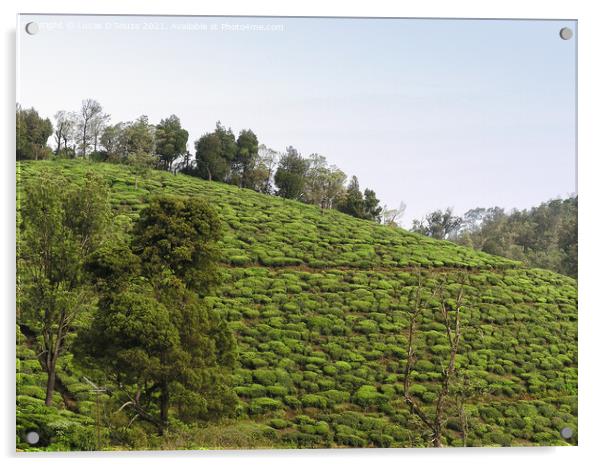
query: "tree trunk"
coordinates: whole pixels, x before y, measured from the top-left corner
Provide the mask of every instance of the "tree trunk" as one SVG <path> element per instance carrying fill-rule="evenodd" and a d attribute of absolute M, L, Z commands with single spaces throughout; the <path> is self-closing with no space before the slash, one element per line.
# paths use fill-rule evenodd
<path fill-rule="evenodd" d="M 84 121 L 83 129 L 82 144 L 82 158 L 85 159 L 86 157 L 87 134 L 87 123 L 88 122 Z"/>
<path fill-rule="evenodd" d="M 168 422 L 169 398 L 169 392 L 168 387 L 166 381 L 162 385 L 160 399 L 160 417 L 161 425 L 160 429 L 161 435 L 165 427 L 167 426 Z"/>
<path fill-rule="evenodd" d="M 55 387 L 56 377 L 56 362 L 52 362 L 47 369 L 48 379 L 47 377 L 46 396 L 45 402 L 46 406 L 51 406 L 52 404 L 53 395 Z"/>

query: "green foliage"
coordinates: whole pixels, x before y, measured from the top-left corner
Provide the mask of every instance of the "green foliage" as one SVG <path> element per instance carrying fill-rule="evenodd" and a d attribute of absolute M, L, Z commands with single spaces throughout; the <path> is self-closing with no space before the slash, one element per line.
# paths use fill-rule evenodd
<path fill-rule="evenodd" d="M 22 109 L 18 104 L 16 112 L 16 156 L 17 160 L 39 160 L 47 158 L 51 155 L 51 151 L 47 144 L 48 139 L 52 135 L 53 129 L 50 119 L 42 119 L 34 108 L 26 109 Z"/>
<path fill-rule="evenodd" d="M 306 174 L 309 168 L 309 164 L 307 160 L 302 157 L 294 147 L 290 146 L 287 150 L 286 154 L 281 157 L 279 164 L 274 177 L 275 183 L 278 189 L 277 194 L 287 199 L 301 200 L 303 196 L 306 179 Z"/>
<path fill-rule="evenodd" d="M 233 412 L 236 397 L 228 388 L 228 370 L 235 362 L 235 346 L 233 338 L 219 314 L 210 310 L 186 285 L 193 290 L 207 290 L 210 284 L 201 280 L 214 280 L 215 271 L 213 243 L 219 238 L 219 220 L 207 204 L 199 200 L 184 200 L 173 197 L 154 198 L 140 217 L 134 231 L 136 261 L 124 245 L 101 249 L 89 262 L 88 267 L 100 289 L 100 303 L 89 330 L 81 333 L 80 346 L 90 365 L 101 367 L 112 381 L 135 387 L 138 394 L 135 399 L 125 392 L 140 418 L 158 426 L 162 430 L 167 425 L 170 406 L 175 405 L 179 419 L 186 420 L 216 418 Z M 152 408 L 156 403 L 159 409 L 158 418 Z M 114 276 L 115 280 L 109 284 L 106 276 Z M 159 400 L 155 396 L 154 391 L 160 392 Z"/>
<path fill-rule="evenodd" d="M 480 383 L 465 405 L 469 445 L 565 445 L 558 431 L 565 425 L 577 430 L 577 293 L 574 279 L 542 270 L 525 268 L 519 263 L 427 237 L 358 220 L 333 210 L 322 212 L 319 207 L 266 196 L 227 185 L 151 170 L 142 189 L 135 190 L 135 175 L 117 165 L 96 163 L 93 167 L 111 187 L 110 201 L 120 233 L 88 258 L 86 271 L 108 283 L 112 272 L 120 285 L 107 292 L 100 279 L 95 281 L 97 294 L 141 293 L 144 297 L 163 296 L 147 306 L 154 313 L 166 308 L 181 347 L 194 349 L 195 345 L 181 342 L 188 336 L 176 322 L 184 318 L 175 310 L 181 304 L 203 322 L 220 321 L 224 334 L 234 333 L 239 347 L 241 368 L 236 369 L 233 385 L 238 396 L 235 420 L 196 425 L 201 415 L 230 402 L 220 396 L 206 395 L 206 409 L 184 380 L 174 381 L 170 388 L 169 428 L 158 438 L 149 423 L 138 418 L 129 429 L 122 425 L 106 439 L 111 448 L 393 447 L 430 445 L 403 401 L 403 369 L 406 355 L 408 320 L 407 315 L 417 283 L 417 266 L 430 274 L 423 284 L 426 296 L 447 276 L 452 282 L 458 269 L 467 273 L 463 310 L 463 334 L 457 364 L 470 380 Z M 151 275 L 142 259 L 140 270 L 127 252 L 139 217 L 157 195 L 206 198 L 221 221 L 221 236 L 214 242 L 221 253 L 222 280 L 202 305 L 188 294 L 170 265 Z M 415 346 L 419 358 L 413 372 L 412 392 L 426 410 L 433 410 L 445 358 L 446 335 L 436 298 L 417 324 L 420 328 Z M 32 330 L 33 337 L 18 337 L 19 413 L 24 405 L 43 406 L 38 387 L 43 387 L 44 377 L 39 363 L 27 346 L 38 337 L 37 329 Z M 23 181 L 58 167 L 70 186 L 80 183 L 90 164 L 63 160 L 19 163 L 19 175 Z M 78 385 L 80 375 L 98 374 L 77 366 L 61 372 L 79 398 L 71 397 L 87 426 L 93 425 L 95 406 Z M 450 408 L 445 445 L 462 445 L 460 417 Z M 159 392 L 155 391 L 148 412 L 158 416 Z M 115 393 L 108 402 L 117 410 L 126 400 Z M 55 404 L 70 403 L 69 393 L 60 393 Z M 452 285 L 442 299 L 453 300 L 457 291 Z M 74 413 L 69 409 L 61 409 L 61 418 Z M 217 344 L 205 339 L 202 348 Z M 224 380 L 216 392 L 228 387 Z M 245 256 L 239 263 L 232 257 Z"/>
<path fill-rule="evenodd" d="M 279 409 L 282 405 L 280 401 L 271 398 L 263 397 L 252 400 L 248 407 L 249 413 L 252 414 L 262 414 Z"/>
<path fill-rule="evenodd" d="M 232 164 L 238 152 L 235 137 L 231 129 L 226 130 L 218 120 L 216 127 L 213 133 L 207 133 L 195 142 L 197 170 L 201 177 L 205 179 L 219 181 L 226 181 L 230 180 Z"/>
<path fill-rule="evenodd" d="M 382 394 L 377 391 L 376 387 L 369 385 L 362 385 L 357 391 L 354 396 L 354 401 L 359 405 L 363 407 L 376 406 L 381 405 L 387 400 L 386 396 Z"/>
<path fill-rule="evenodd" d="M 146 209 L 142 212 L 133 233 L 134 250 L 141 260 L 146 274 L 157 275 L 167 270 L 185 283 L 189 288 L 205 294 L 218 279 L 216 264 L 219 254 L 216 243 L 222 233 L 218 216 L 205 200 L 197 198 L 181 198 L 172 196 L 154 197 Z"/>
<path fill-rule="evenodd" d="M 156 153 L 166 169 L 171 170 L 173 162 L 179 157 L 186 153 L 186 146 L 188 139 L 188 131 L 182 128 L 179 118 L 175 115 L 169 117 L 161 120 L 156 127 L 155 135 L 156 141 Z"/>
<path fill-rule="evenodd" d="M 452 209 L 448 207 L 445 211 L 441 210 L 436 210 L 426 215 L 425 219 L 419 220 L 414 220 L 413 223 L 412 231 L 431 237 L 439 239 L 447 239 L 456 233 L 462 224 L 462 218 L 453 215 Z"/>
<path fill-rule="evenodd" d="M 22 321 L 39 329 L 42 337 L 37 345 L 38 352 L 44 355 L 43 364 L 48 376 L 46 390 L 46 404 L 51 405 L 55 383 L 57 362 L 78 322 L 89 309 L 91 296 L 83 273 L 83 265 L 86 259 L 102 241 L 109 215 L 108 189 L 101 179 L 91 174 L 86 175 L 81 186 L 67 185 L 64 179 L 46 174 L 29 180 L 23 186 L 24 197 L 20 211 L 20 239 L 18 246 L 19 285 L 17 298 Z"/>
<path fill-rule="evenodd" d="M 461 244 L 470 246 L 486 252 L 522 261 L 532 267 L 544 268 L 577 278 L 577 224 L 578 198 L 574 196 L 563 200 L 559 199 L 551 200 L 531 209 L 506 213 L 499 207 L 486 209 L 478 208 L 468 211 L 464 216 L 462 229 L 454 240 Z"/>

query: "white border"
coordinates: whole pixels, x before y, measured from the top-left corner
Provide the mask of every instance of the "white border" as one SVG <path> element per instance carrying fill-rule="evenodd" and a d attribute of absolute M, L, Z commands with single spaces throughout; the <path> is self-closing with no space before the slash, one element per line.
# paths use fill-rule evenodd
<path fill-rule="evenodd" d="M 239 462 L 251 465 L 303 465 L 309 462 L 356 465 L 371 461 L 381 464 L 423 464 L 501 465 L 530 463 L 562 466 L 595 463 L 602 422 L 601 398 L 602 384 L 600 355 L 602 328 L 598 278 L 601 274 L 600 235 L 601 164 L 602 148 L 600 142 L 602 123 L 600 116 L 602 76 L 600 58 L 602 51 L 602 22 L 594 0 L 508 0 L 504 1 L 450 0 L 432 0 L 417 2 L 370 0 L 245 1 L 241 0 L 204 1 L 164 0 L 153 2 L 146 0 L 53 0 L 3 0 L 0 4 L 3 45 L 1 129 L 3 150 L 0 187 L 3 199 L 0 205 L 2 220 L 0 258 L 2 266 L 2 331 L 3 375 L 8 374 L 0 385 L 1 406 L 0 439 L 2 456 L 7 457 L 7 463 L 29 464 L 37 459 L 47 465 L 125 463 L 153 465 L 175 460 L 179 465 L 204 463 L 217 464 Z M 14 368 L 14 206 L 14 161 L 15 35 L 16 15 L 20 13 L 90 13 L 140 14 L 255 15 L 442 17 L 578 19 L 579 23 L 579 185 L 580 207 L 579 229 L 580 265 L 579 292 L 579 375 L 579 448 L 549 448 L 410 450 L 322 450 L 218 452 L 144 452 L 128 454 L 124 457 L 116 454 L 58 454 L 14 456 L 14 376 L 10 373 Z M 40 70 L 40 79 L 55 79 L 53 70 Z"/>

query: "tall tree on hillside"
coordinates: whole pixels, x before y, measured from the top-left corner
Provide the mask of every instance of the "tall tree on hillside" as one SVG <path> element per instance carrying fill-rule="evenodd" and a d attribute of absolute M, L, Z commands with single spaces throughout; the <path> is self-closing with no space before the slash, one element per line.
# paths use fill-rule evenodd
<path fill-rule="evenodd" d="M 82 345 L 92 358 L 92 363 L 103 368 L 111 380 L 118 385 L 134 415 L 154 424 L 163 432 L 172 413 L 182 420 L 214 419 L 232 413 L 237 401 L 229 385 L 229 375 L 235 361 L 235 341 L 221 315 L 209 309 L 199 297 L 210 290 L 216 279 L 217 241 L 220 237 L 220 222 L 214 210 L 204 201 L 194 198 L 162 197 L 153 199 L 148 208 L 143 211 L 134 231 L 133 253 L 123 245 L 105 249 L 89 262 L 88 268 L 94 275 L 101 294 L 99 309 L 88 332 L 82 336 Z"/>
<path fill-rule="evenodd" d="M 68 124 L 67 111 L 61 110 L 55 114 L 55 139 L 56 145 L 55 154 L 58 155 L 61 153 L 62 146 L 64 138 L 64 133 Z"/>
<path fill-rule="evenodd" d="M 122 149 L 124 124 L 120 122 L 116 124 L 107 126 L 102 133 L 100 140 L 100 144 L 105 161 L 106 160 L 114 162 L 120 161 L 122 157 Z"/>
<path fill-rule="evenodd" d="M 221 146 L 219 136 L 214 133 L 207 133 L 195 142 L 196 158 L 196 162 L 197 168 L 201 177 L 210 181 L 223 181 L 227 175 L 229 167 L 227 163 L 221 156 Z"/>
<path fill-rule="evenodd" d="M 93 99 L 87 99 L 83 100 L 79 111 L 78 134 L 80 149 L 82 157 L 86 158 L 89 148 L 94 141 L 94 133 L 93 128 L 103 116 L 103 109 L 99 102 Z"/>
<path fill-rule="evenodd" d="M 278 189 L 277 194 L 282 197 L 289 199 L 302 200 L 304 192 L 307 171 L 309 167 L 308 161 L 302 157 L 294 147 L 290 146 L 286 148 L 286 153 L 281 157 L 274 178 L 275 184 Z"/>
<path fill-rule="evenodd" d="M 344 185 L 346 177 L 344 173 L 335 166 L 328 166 L 326 158 L 317 154 L 311 154 L 308 159 L 308 163 L 309 167 L 306 176 L 305 190 L 303 198 L 306 202 L 320 206 L 323 209 L 331 208 L 343 197 L 345 189 Z"/>
<path fill-rule="evenodd" d="M 55 155 L 62 155 L 73 158 L 76 154 L 77 148 L 78 115 L 73 112 L 68 112 L 61 110 L 55 114 L 55 142 L 56 144 Z"/>
<path fill-rule="evenodd" d="M 181 127 L 180 119 L 174 114 L 169 117 L 161 120 L 156 127 L 156 152 L 165 170 L 171 171 L 173 162 L 186 153 L 186 147 L 189 135 L 187 131 Z"/>
<path fill-rule="evenodd" d="M 273 149 L 269 148 L 262 144 L 258 149 L 258 156 L 255 164 L 251 172 L 252 182 L 256 191 L 266 194 L 272 194 L 273 190 L 272 184 L 275 171 L 278 165 L 281 154 Z"/>
<path fill-rule="evenodd" d="M 47 158 L 51 153 L 51 149 L 47 146 L 47 142 L 53 131 L 52 124 L 49 119 L 42 119 L 34 108 L 26 109 L 22 109 L 20 105 L 17 105 L 16 114 L 16 156 L 17 160 L 26 159 L 31 159 L 35 160 Z"/>
<path fill-rule="evenodd" d="M 94 251 L 102 240 L 109 217 L 108 189 L 101 180 L 88 174 L 82 187 L 71 187 L 67 181 L 53 174 L 29 181 L 23 186 L 24 194 L 21 204 L 20 240 L 18 246 L 19 287 L 20 295 L 18 299 L 22 322 L 40 328 L 41 348 L 40 359 L 47 374 L 46 405 L 51 405 L 55 387 L 57 362 L 66 349 L 66 344 L 82 312 L 89 307 L 93 300 L 86 286 L 82 271 L 84 262 Z"/>
<path fill-rule="evenodd" d="M 236 156 L 238 149 L 235 136 L 230 129 L 226 129 L 218 120 L 214 132 L 205 134 L 195 142 L 197 168 L 201 177 L 205 179 L 224 182 L 230 180 L 232 164 Z"/>
<path fill-rule="evenodd" d="M 143 154 L 150 157 L 154 157 L 155 149 L 155 127 L 149 121 L 147 115 L 143 115 L 132 122 L 128 122 L 124 124 L 121 131 L 119 144 L 122 155 L 126 160 L 131 156 Z"/>
<path fill-rule="evenodd" d="M 384 225 L 388 226 L 397 227 L 401 226 L 401 221 L 405 212 L 407 206 L 402 200 L 397 209 L 393 208 L 389 209 L 386 205 L 383 208 L 381 221 Z"/>
<path fill-rule="evenodd" d="M 453 215 L 453 210 L 449 207 L 444 211 L 440 210 L 436 210 L 426 215 L 426 217 L 422 220 L 414 220 L 413 223 L 412 231 L 431 237 L 439 239 L 449 239 L 458 232 L 462 224 L 462 218 Z"/>
<path fill-rule="evenodd" d="M 192 154 L 187 150 L 179 161 L 174 169 L 177 172 L 181 172 L 185 174 L 194 174 L 195 168 L 196 168 Z"/>
<path fill-rule="evenodd" d="M 380 206 L 380 202 L 376 197 L 376 193 L 370 189 L 366 189 L 364 192 L 364 218 L 375 221 L 380 223 L 382 216 L 382 207 Z"/>
<path fill-rule="evenodd" d="M 237 146 L 237 150 L 236 155 L 233 161 L 232 170 L 236 177 L 236 184 L 240 187 L 254 189 L 252 171 L 257 161 L 259 146 L 257 136 L 250 130 L 242 130 L 239 135 L 236 142 Z"/>
<path fill-rule="evenodd" d="M 100 144 L 101 138 L 110 120 L 110 115 L 100 112 L 96 117 L 91 120 L 90 125 L 90 137 L 92 150 L 94 154 L 98 153 L 101 143 Z"/>
<path fill-rule="evenodd" d="M 364 201 L 357 176 L 353 176 L 348 184 L 345 195 L 337 207 L 341 211 L 349 215 L 359 218 L 364 218 L 365 213 L 364 206 Z"/>

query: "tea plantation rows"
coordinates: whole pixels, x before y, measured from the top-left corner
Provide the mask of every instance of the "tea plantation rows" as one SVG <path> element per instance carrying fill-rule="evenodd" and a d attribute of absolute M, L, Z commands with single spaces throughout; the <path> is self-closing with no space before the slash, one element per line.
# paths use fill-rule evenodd
<path fill-rule="evenodd" d="M 564 440 L 559 433 L 565 426 L 577 431 L 577 289 L 573 279 L 542 270 L 526 268 L 516 262 L 357 219 L 339 213 L 199 179 L 154 170 L 141 179 L 124 166 L 68 161 L 18 163 L 19 180 L 52 171 L 76 183 L 90 170 L 103 175 L 111 186 L 115 224 L 127 232 L 149 196 L 157 192 L 209 198 L 227 226 L 223 241 L 224 279 L 217 294 L 207 301 L 225 316 L 238 339 L 240 366 L 233 377 L 240 402 L 236 419 L 218 427 L 212 426 L 176 444 L 135 434 L 133 429 L 119 433 L 120 448 L 379 447 L 426 446 L 428 441 L 417 418 L 409 413 L 402 396 L 409 314 L 420 274 L 425 290 L 441 289 L 439 300 L 453 299 L 463 279 L 462 338 L 457 361 L 458 371 L 474 390 L 465 400 L 467 446 L 554 445 L 577 444 L 577 436 Z M 55 408 L 43 406 L 45 376 L 32 349 L 36 335 L 24 322 L 18 329 L 18 430 L 22 433 L 44 421 L 56 439 L 50 449 L 94 448 L 97 403 L 70 354 L 62 359 Z M 448 350 L 445 329 L 435 303 L 418 320 L 415 367 L 411 392 L 428 410 L 436 399 Z M 461 420 L 454 412 L 447 416 L 444 443 L 451 446 L 463 446 Z M 99 403 L 106 407 L 110 396 L 102 394 Z M 101 433 L 114 440 L 117 432 Z"/>

